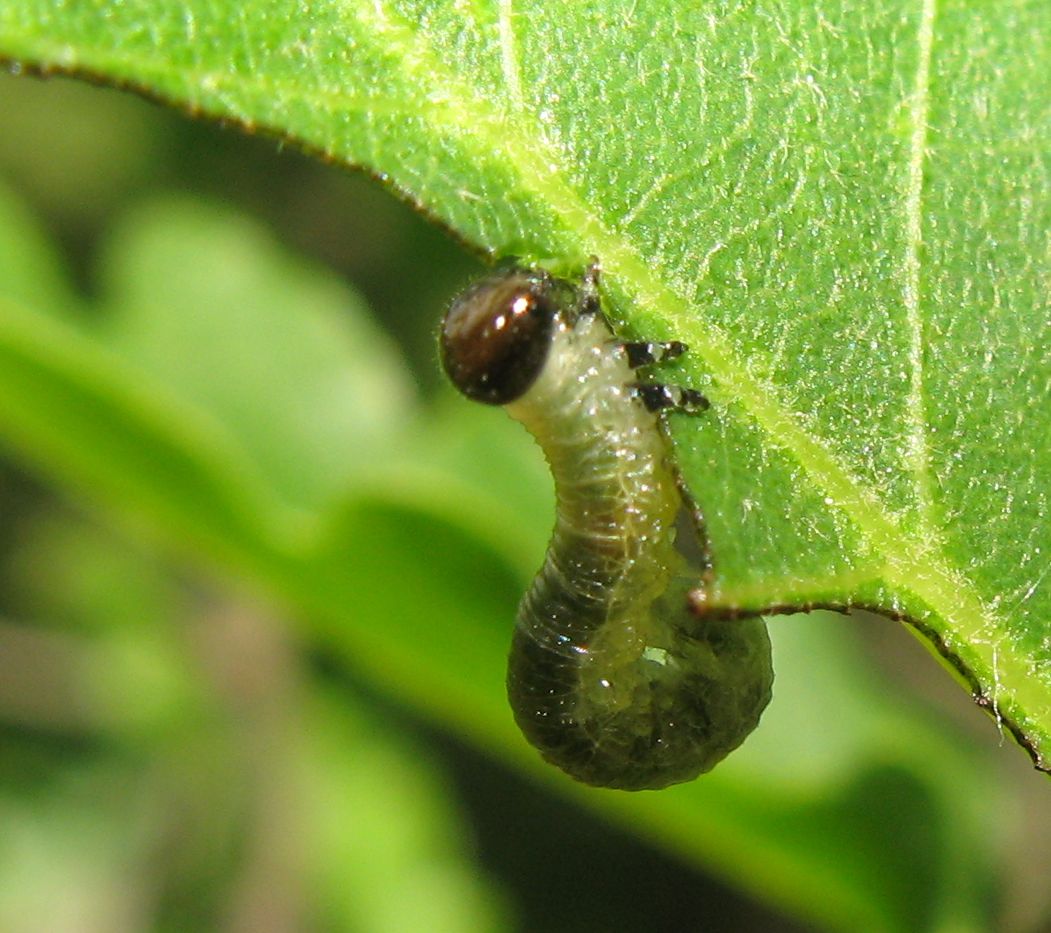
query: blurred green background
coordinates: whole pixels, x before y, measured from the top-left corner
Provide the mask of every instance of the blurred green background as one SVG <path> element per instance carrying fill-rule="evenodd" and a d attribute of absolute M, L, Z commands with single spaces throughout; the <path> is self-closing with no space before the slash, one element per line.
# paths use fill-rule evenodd
<path fill-rule="evenodd" d="M 231 129 L 193 122 L 130 96 L 71 81 L 0 77 L 0 296 L 55 347 L 91 342 L 99 387 L 117 373 L 146 412 L 168 412 L 188 440 L 238 468 L 248 514 L 257 498 L 284 540 L 334 542 L 326 562 L 243 561 L 157 507 L 134 508 L 139 477 L 115 474 L 94 484 L 66 458 L 32 445 L 15 417 L 0 421 L 0 931 L 226 931 L 987 930 L 1051 930 L 1051 800 L 1046 782 L 905 629 L 884 620 L 821 615 L 774 620 L 776 698 L 756 736 L 715 772 L 687 788 L 636 797 L 579 789 L 538 763 L 514 732 L 498 694 L 516 601 L 541 557 L 552 515 L 550 486 L 539 452 L 503 415 L 457 399 L 438 374 L 433 334 L 445 302 L 482 267 L 460 246 L 371 181 Z M 177 498 L 184 478 L 175 471 L 153 482 Z M 140 452 L 142 472 L 171 468 Z"/>

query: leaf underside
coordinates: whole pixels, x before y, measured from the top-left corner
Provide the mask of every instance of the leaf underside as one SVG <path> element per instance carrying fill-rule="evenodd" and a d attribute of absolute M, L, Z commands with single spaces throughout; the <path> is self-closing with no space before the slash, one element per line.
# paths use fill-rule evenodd
<path fill-rule="evenodd" d="M 198 113 L 278 134 L 337 162 L 364 167 L 489 255 L 555 261 L 570 275 L 592 254 L 600 258 L 610 316 L 625 333 L 683 340 L 691 347 L 672 377 L 702 390 L 714 402 L 710 417 L 673 420 L 679 465 L 703 511 L 715 563 L 711 605 L 721 610 L 864 605 L 912 621 L 1046 769 L 1051 756 L 1051 530 L 1046 450 L 1051 431 L 1051 239 L 1051 6 L 1019 0 L 990 7 L 957 2 L 661 3 L 282 2 L 26 1 L 0 7 L 0 53 L 19 67 L 76 73 L 130 87 Z"/>

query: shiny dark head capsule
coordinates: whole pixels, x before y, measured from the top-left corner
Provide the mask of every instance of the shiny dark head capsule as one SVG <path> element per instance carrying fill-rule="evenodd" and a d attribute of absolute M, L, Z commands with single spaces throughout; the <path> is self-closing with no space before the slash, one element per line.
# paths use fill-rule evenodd
<path fill-rule="evenodd" d="M 440 349 L 443 366 L 450 379 L 462 393 L 473 400 L 494 405 L 504 405 L 522 396 L 535 381 L 546 361 L 560 307 L 557 284 L 544 273 L 516 268 L 510 268 L 496 273 L 471 287 L 454 301 L 445 316 L 440 335 Z"/>

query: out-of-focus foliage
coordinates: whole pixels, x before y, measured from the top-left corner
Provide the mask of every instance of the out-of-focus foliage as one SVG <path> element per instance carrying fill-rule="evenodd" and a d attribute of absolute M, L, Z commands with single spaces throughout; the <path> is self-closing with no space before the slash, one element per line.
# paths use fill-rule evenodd
<path fill-rule="evenodd" d="M 7 516 L 0 637 L 0 930 L 259 929 L 263 917 L 277 929 L 462 930 L 512 928 L 530 894 L 497 887 L 476 852 L 440 752 L 423 746 L 418 721 L 433 723 L 551 791 L 810 925 L 853 930 L 983 930 L 995 922 L 1031 924 L 1048 905 L 1044 873 L 1018 841 L 1025 798 L 976 740 L 965 740 L 879 671 L 847 618 L 817 615 L 774 620 L 776 697 L 756 735 L 709 777 L 659 794 L 624 795 L 583 789 L 539 762 L 514 729 L 502 694 L 503 664 L 515 603 L 542 551 L 552 513 L 547 476 L 529 442 L 498 412 L 480 411 L 444 394 L 423 398 L 401 353 L 358 297 L 328 269 L 302 257 L 245 214 L 205 196 L 137 195 L 114 188 L 74 223 L 106 230 L 63 255 L 21 198 L 4 189 L 0 202 L 0 434 L 7 455 L 41 487 L 5 475 L 0 500 Z M 93 172 L 90 151 L 57 171 L 0 163 L 62 232 L 70 229 L 36 192 L 37 174 L 77 197 L 76 171 Z M 410 251 L 413 234 L 392 238 L 404 264 L 404 287 L 417 302 L 444 273 L 423 250 Z M 165 179 L 158 138 L 144 130 L 124 154 L 143 187 Z M 546 905 L 545 929 L 590 929 L 566 897 Z M 513 841 L 524 862 L 554 828 L 540 823 Z M 718 925 L 719 906 L 680 916 L 668 929 Z M 1033 827 L 1047 824 L 1046 787 L 1024 814 Z M 516 800 L 490 790 L 500 802 L 499 823 L 514 825 Z M 3 83 L 0 102 L 17 114 L 22 85 Z M 691 904 L 686 887 L 656 899 Z M 565 869 L 570 889 L 593 883 Z M 133 125 L 153 127 L 153 112 L 144 109 Z M 50 148 L 27 128 L 24 146 Z M 405 340 L 425 361 L 418 331 Z M 589 867 L 599 877 L 617 853 Z"/>
<path fill-rule="evenodd" d="M 0 795 L 0 930 L 206 929 L 222 921 L 240 929 L 496 930 L 504 913 L 486 880 L 470 862 L 462 820 L 430 755 L 355 698 L 315 677 L 286 630 L 258 601 L 211 586 L 188 587 L 151 554 L 130 547 L 63 512 L 38 519 L 20 546 L 8 578 L 16 602 L 35 608 L 34 622 L 0 624 L 5 723 L 37 734 L 48 749 L 3 736 L 6 751 L 24 756 L 18 768 L 9 758 Z"/>

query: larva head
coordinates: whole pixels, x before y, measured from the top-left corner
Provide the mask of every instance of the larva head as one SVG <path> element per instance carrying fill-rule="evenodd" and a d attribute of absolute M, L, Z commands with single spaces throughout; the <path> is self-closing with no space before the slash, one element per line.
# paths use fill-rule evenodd
<path fill-rule="evenodd" d="M 505 405 L 521 397 L 532 386 L 545 364 L 561 305 L 553 280 L 544 274 L 512 267 L 497 273 L 472 286 L 454 301 L 445 316 L 440 336 L 440 348 L 443 366 L 454 385 L 467 397 L 487 404 Z"/>

